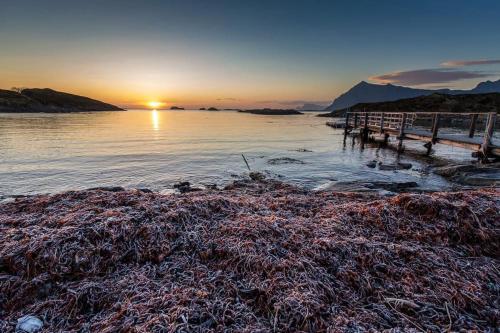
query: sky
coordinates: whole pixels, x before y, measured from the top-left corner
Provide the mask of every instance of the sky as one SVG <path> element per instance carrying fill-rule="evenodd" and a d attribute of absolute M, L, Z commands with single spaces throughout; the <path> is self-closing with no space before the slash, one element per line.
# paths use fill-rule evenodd
<path fill-rule="evenodd" d="M 500 79 L 500 0 L 409 1 L 393 0 L 363 1 L 265 1 L 119 0 L 0 0 L 0 88 L 23 87 L 45 87 L 87 96 L 126 107 L 142 107 L 151 101 L 163 102 L 164 106 L 177 105 L 187 107 L 294 107 L 303 103 L 329 104 L 334 98 L 362 80 L 374 83 L 388 83 L 423 88 L 472 88 L 480 81 Z"/>

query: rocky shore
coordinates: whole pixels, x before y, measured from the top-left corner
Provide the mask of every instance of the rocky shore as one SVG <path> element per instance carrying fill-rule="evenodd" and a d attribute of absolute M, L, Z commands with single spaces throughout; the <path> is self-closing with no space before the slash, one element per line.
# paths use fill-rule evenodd
<path fill-rule="evenodd" d="M 374 194 L 311 192 L 278 182 L 260 179 L 252 181 L 237 181 L 221 190 L 206 190 L 165 196 L 148 190 L 97 189 L 23 198 L 0 205 L 0 332 L 14 332 L 17 323 L 42 325 L 41 332 L 71 331 L 94 332 L 134 331 L 138 332 L 204 331 L 253 332 L 289 331 L 354 332 L 390 330 L 397 332 L 476 330 L 494 332 L 499 326 L 500 192 L 492 188 L 458 193 L 400 194 L 386 199 Z"/>

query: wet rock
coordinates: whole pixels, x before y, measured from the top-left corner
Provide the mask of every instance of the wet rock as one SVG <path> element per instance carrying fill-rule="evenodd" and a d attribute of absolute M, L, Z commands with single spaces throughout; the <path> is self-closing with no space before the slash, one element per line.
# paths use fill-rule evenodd
<path fill-rule="evenodd" d="M 364 183 L 350 182 L 329 182 L 324 184 L 320 185 L 313 189 L 315 191 L 325 191 L 346 192 L 377 192 L 376 190 L 366 187 Z"/>
<path fill-rule="evenodd" d="M 386 171 L 391 171 L 398 170 L 397 166 L 395 165 L 387 165 L 381 164 L 383 165 L 379 165 L 379 170 Z"/>
<path fill-rule="evenodd" d="M 434 169 L 433 171 L 434 173 L 444 177 L 451 177 L 456 175 L 460 173 L 472 171 L 476 169 L 477 168 L 476 166 L 471 164 L 466 164 L 468 165 L 455 165 L 439 167 Z"/>
<path fill-rule="evenodd" d="M 173 185 L 173 187 L 179 189 L 177 188 L 186 187 L 190 187 L 191 185 L 191 183 L 187 181 L 183 182 L 180 182 Z"/>
<path fill-rule="evenodd" d="M 184 193 L 198 191 L 202 191 L 200 190 L 202 189 L 198 188 L 191 187 L 191 183 L 187 181 L 183 182 L 180 182 L 173 185 L 173 187 L 179 191 L 180 193 Z"/>
<path fill-rule="evenodd" d="M 366 187 L 373 189 L 382 189 L 393 192 L 397 192 L 404 191 L 409 189 L 413 189 L 418 187 L 418 183 L 411 181 L 407 182 L 376 182 L 366 183 Z"/>
<path fill-rule="evenodd" d="M 463 185 L 474 186 L 496 186 L 500 184 L 500 163 L 492 163 L 490 164 L 476 164 L 454 165 L 436 168 L 432 171 L 435 173 Z"/>
<path fill-rule="evenodd" d="M 467 174 L 460 176 L 457 180 L 461 183 L 466 185 L 477 186 L 495 186 L 500 185 L 500 171 L 498 172 L 487 172 L 479 173 Z"/>
<path fill-rule="evenodd" d="M 274 165 L 289 164 L 305 164 L 305 162 L 297 159 L 286 157 L 283 157 L 279 158 L 275 158 L 268 160 L 268 164 Z"/>
<path fill-rule="evenodd" d="M 401 170 L 405 170 L 413 168 L 411 163 L 400 162 L 395 164 L 389 165 L 383 164 L 381 161 L 379 164 L 379 170 L 388 171 Z"/>
<path fill-rule="evenodd" d="M 153 191 L 149 189 L 145 188 L 140 188 L 138 189 L 137 190 L 144 193 L 153 193 Z"/>
<path fill-rule="evenodd" d="M 397 162 L 397 166 L 401 169 L 405 169 L 404 170 L 410 169 L 412 168 L 412 164 L 410 163 L 403 162 L 399 162 L 398 164 Z"/>
<path fill-rule="evenodd" d="M 377 164 L 377 162 L 378 161 L 374 160 L 369 162 L 365 165 L 371 168 L 375 168 Z"/>
<path fill-rule="evenodd" d="M 96 187 L 88 189 L 90 190 L 96 190 L 112 192 L 118 192 L 125 191 L 125 188 L 117 186 L 107 186 L 103 187 Z"/>
<path fill-rule="evenodd" d="M 41 330 L 43 326 L 43 322 L 38 318 L 34 316 L 29 315 L 21 317 L 17 320 L 16 331 L 16 332 L 27 333 L 33 333 L 37 332 Z"/>
<path fill-rule="evenodd" d="M 321 185 L 316 188 L 315 187 L 315 191 L 328 191 L 351 192 L 377 192 L 382 195 L 391 195 L 395 192 L 403 192 L 417 188 L 418 184 L 415 182 L 388 182 L 376 181 L 374 182 L 333 182 Z"/>
<path fill-rule="evenodd" d="M 265 179 L 266 177 L 263 173 L 257 172 L 250 172 L 249 175 L 250 179 L 252 179 L 254 181 L 261 181 Z"/>

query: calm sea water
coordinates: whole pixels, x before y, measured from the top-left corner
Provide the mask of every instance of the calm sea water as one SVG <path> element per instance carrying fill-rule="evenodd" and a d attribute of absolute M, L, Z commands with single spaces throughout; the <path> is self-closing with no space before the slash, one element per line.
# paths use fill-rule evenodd
<path fill-rule="evenodd" d="M 312 113 L 294 116 L 267 116 L 237 113 L 232 111 L 133 111 L 65 114 L 0 114 L 0 197 L 24 194 L 49 193 L 100 186 L 123 186 L 129 188 L 148 188 L 161 191 L 171 189 L 174 183 L 187 180 L 196 185 L 216 184 L 223 185 L 248 172 L 241 155 L 245 155 L 252 169 L 268 173 L 270 176 L 311 188 L 338 181 L 417 181 L 424 189 L 447 189 L 451 185 L 443 179 L 429 172 L 426 164 L 404 156 L 401 160 L 413 163 L 413 169 L 406 171 L 381 171 L 368 168 L 365 163 L 375 159 L 390 164 L 398 158 L 390 149 L 366 148 L 362 151 L 358 145 L 352 146 L 350 140 L 344 147 L 342 130 L 335 130 L 325 126 L 325 118 L 318 118 Z M 304 164 L 270 164 L 269 160 L 285 157 L 301 160 Z M 446 155 L 468 157 L 471 153 L 447 147 Z"/>

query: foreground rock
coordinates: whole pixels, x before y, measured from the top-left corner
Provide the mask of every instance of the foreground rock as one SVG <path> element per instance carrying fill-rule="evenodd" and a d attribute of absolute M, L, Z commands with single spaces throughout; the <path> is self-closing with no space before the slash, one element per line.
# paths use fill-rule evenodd
<path fill-rule="evenodd" d="M 119 107 L 86 97 L 57 91 L 45 88 L 46 89 L 24 89 L 19 92 L 0 89 L 0 112 L 14 112 L 19 113 L 42 112 L 71 112 L 94 111 L 115 111 L 124 110 Z"/>
<path fill-rule="evenodd" d="M 500 186 L 500 161 L 495 163 L 487 164 L 472 164 L 452 165 L 434 168 L 433 172 L 459 184 L 471 186 L 478 186 L 482 187 L 487 186 Z"/>
<path fill-rule="evenodd" d="M 350 181 L 346 182 L 342 181 L 333 181 L 317 187 L 316 191 L 354 192 L 372 192 L 390 194 L 401 192 L 421 191 L 417 183 L 412 181 L 396 182 L 374 181 L 370 182 L 362 181 Z"/>
<path fill-rule="evenodd" d="M 18 319 L 28 313 L 43 320 L 43 332 L 119 332 L 210 331 L 243 332 L 301 331 L 310 332 L 357 332 L 390 330 L 397 332 L 478 330 L 494 332 L 499 325 L 498 296 L 500 276 L 500 192 L 491 189 L 459 193 L 403 194 L 388 198 L 370 194 L 314 193 L 277 182 L 248 180 L 237 182 L 220 191 L 213 190 L 173 195 L 164 195 L 134 190 L 119 191 L 91 190 L 23 198 L 0 206 L 0 332 L 13 333 Z"/>

